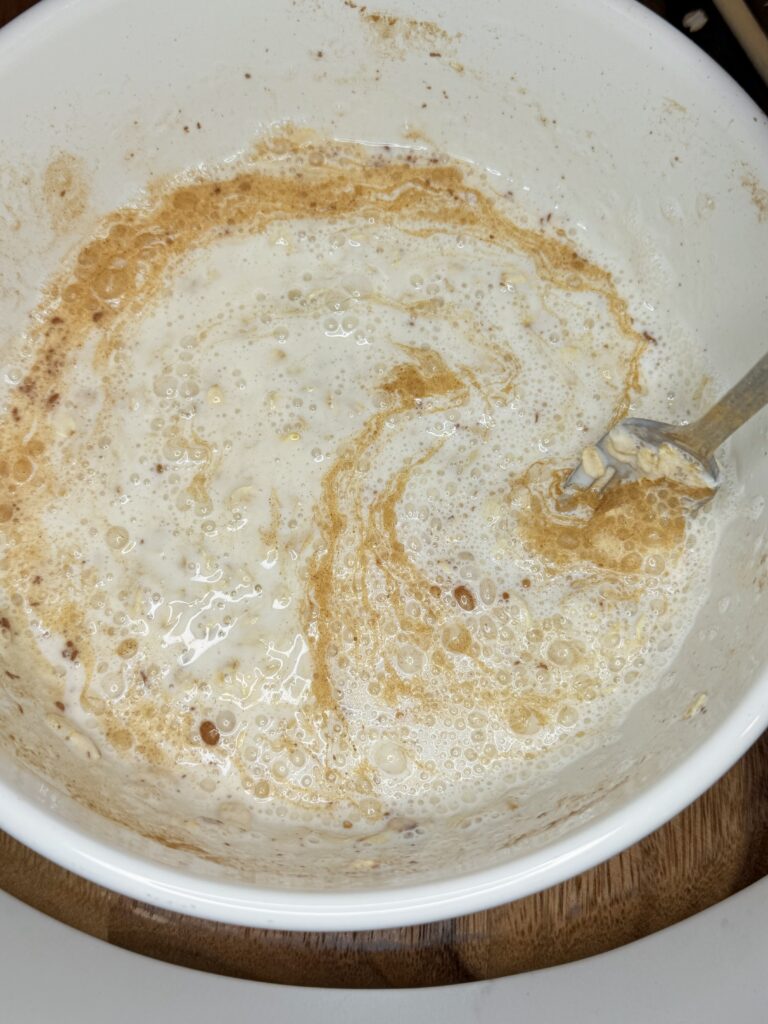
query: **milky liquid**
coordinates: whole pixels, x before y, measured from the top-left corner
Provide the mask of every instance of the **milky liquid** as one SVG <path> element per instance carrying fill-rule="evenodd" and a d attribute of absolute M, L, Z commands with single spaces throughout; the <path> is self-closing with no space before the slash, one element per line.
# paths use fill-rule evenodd
<path fill-rule="evenodd" d="M 35 571 L 4 567 L 6 589 L 22 595 L 28 630 L 60 682 L 60 708 L 52 712 L 52 727 L 85 736 L 100 757 L 177 772 L 204 814 L 275 815 L 356 831 L 384 818 L 448 815 L 480 806 L 510 790 L 548 752 L 548 765 L 569 761 L 597 730 L 616 730 L 634 703 L 658 685 L 706 595 L 709 570 L 727 507 L 724 499 L 688 518 L 675 544 L 651 536 L 638 555 L 631 537 L 619 541 L 625 562 L 551 558 L 521 529 L 533 499 L 634 401 L 643 414 L 657 415 L 673 380 L 688 388 L 688 352 L 661 344 L 649 351 L 607 276 L 586 266 L 556 274 L 557 254 L 543 263 L 527 233 L 519 245 L 484 226 L 398 215 L 396 190 L 341 218 L 273 213 L 264 224 L 204 238 L 169 266 L 160 289 L 129 315 L 107 294 L 108 332 L 95 320 L 60 376 L 47 415 L 45 462 L 54 482 L 27 501 L 42 548 L 19 535 Z M 322 174 L 358 163 L 362 183 L 372 155 L 352 147 L 322 161 Z M 480 174 L 463 170 L 473 188 L 488 194 Z M 261 153 L 266 169 L 279 157 Z"/>

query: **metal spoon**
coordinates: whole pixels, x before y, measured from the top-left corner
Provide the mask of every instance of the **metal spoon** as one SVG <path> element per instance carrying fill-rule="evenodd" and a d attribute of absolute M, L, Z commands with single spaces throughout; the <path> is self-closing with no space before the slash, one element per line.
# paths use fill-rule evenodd
<path fill-rule="evenodd" d="M 695 422 L 684 425 L 674 425 L 646 419 L 628 418 L 619 422 L 595 444 L 585 448 L 580 465 L 567 478 L 565 486 L 583 489 L 594 487 L 601 490 L 617 480 L 670 477 L 684 483 L 711 490 L 704 501 L 713 496 L 720 482 L 720 472 L 713 453 L 733 433 L 768 403 L 768 352 L 745 376 L 707 412 Z"/>

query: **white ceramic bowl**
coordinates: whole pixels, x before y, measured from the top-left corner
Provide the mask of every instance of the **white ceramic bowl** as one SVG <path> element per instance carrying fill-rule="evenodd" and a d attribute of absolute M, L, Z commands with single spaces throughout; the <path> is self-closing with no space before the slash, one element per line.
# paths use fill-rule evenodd
<path fill-rule="evenodd" d="M 478 7 L 455 0 L 391 0 L 386 12 L 398 17 L 388 40 L 363 9 L 339 0 L 185 0 L 46 0 L 0 33 L 0 90 L 3 94 L 0 229 L 0 318 L 5 336 L 21 327 L 41 285 L 66 250 L 106 211 L 130 200 L 152 174 L 173 172 L 237 152 L 272 122 L 288 118 L 340 137 L 395 142 L 410 128 L 425 132 L 437 147 L 495 169 L 510 180 L 522 213 L 561 210 L 579 229 L 577 244 L 590 254 L 609 251 L 623 264 L 624 278 L 669 330 L 692 333 L 724 379 L 735 379 L 763 349 L 768 311 L 768 136 L 765 118 L 730 79 L 681 35 L 629 0 L 488 0 Z M 374 881 L 350 883 L 340 854 L 338 879 L 313 879 L 311 861 L 301 878 L 261 872 L 248 877 L 153 843 L 76 804 L 66 795 L 67 763 L 48 779 L 6 756 L 0 760 L 0 826 L 36 850 L 95 882 L 153 904 L 226 922 L 293 929 L 357 929 L 408 924 L 461 914 L 526 895 L 590 867 L 649 833 L 696 797 L 737 759 L 765 726 L 768 709 L 768 541 L 759 499 L 768 482 L 765 415 L 745 428 L 729 450 L 750 510 L 722 541 L 709 600 L 675 665 L 653 697 L 641 702 L 622 727 L 562 776 L 542 780 L 531 796 L 541 822 L 515 844 L 510 833 L 456 841 L 456 857 L 446 865 L 416 851 L 409 875 L 383 872 Z M 37 197 L 43 170 L 61 149 L 79 157 L 90 187 L 90 205 L 68 231 L 53 233 Z M 0 749 L 12 724 L 9 702 L 0 700 Z M 685 718 L 685 709 L 706 693 L 707 714 Z"/>

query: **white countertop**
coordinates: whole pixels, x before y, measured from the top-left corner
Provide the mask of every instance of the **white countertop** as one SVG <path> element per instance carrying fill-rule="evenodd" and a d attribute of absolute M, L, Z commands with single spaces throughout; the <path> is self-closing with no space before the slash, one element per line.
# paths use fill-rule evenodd
<path fill-rule="evenodd" d="M 559 967 L 494 981 L 420 990 L 366 991 L 290 988 L 221 977 L 164 964 L 103 943 L 50 919 L 0 892 L 0 1020 L 25 1024 L 155 1024 L 205 1024 L 225 1020 L 278 1023 L 305 1020 L 314 1024 L 337 1024 L 345 1019 L 366 1024 L 494 1024 L 514 1020 L 524 1024 L 548 1024 L 561 1020 L 570 1024 L 721 1024 L 725 1019 L 744 1024 L 768 1020 L 768 877 L 713 908 L 678 925 L 607 954 Z"/>

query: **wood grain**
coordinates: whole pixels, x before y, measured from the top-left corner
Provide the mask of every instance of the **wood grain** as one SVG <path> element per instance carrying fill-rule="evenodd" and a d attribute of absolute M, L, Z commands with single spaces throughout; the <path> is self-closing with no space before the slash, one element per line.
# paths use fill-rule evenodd
<path fill-rule="evenodd" d="M 720 901 L 768 873 L 768 733 L 726 776 L 688 809 L 640 843 L 602 865 L 543 893 L 482 913 L 420 927 L 340 934 L 267 931 L 221 925 L 177 915 L 122 897 L 70 874 L 0 832 L 0 887 L 34 907 L 89 934 L 134 951 L 193 968 L 271 982 L 356 988 L 435 985 L 485 979 L 550 966 L 602 952 L 656 931 Z M 0 25 L 30 5 L 22 0 L 0 0 Z"/>
<path fill-rule="evenodd" d="M 33 5 L 35 0 L 25 0 L 0 0 L 0 27 Z"/>
<path fill-rule="evenodd" d="M 563 963 L 608 950 L 663 928 L 726 898 L 768 873 L 768 737 L 766 733 L 734 768 L 688 809 L 634 847 L 592 870 L 540 894 L 481 913 L 419 927 L 336 934 L 269 931 L 221 925 L 173 914 L 117 895 L 70 874 L 0 833 L 0 887 L 28 904 L 87 933 L 145 955 L 212 972 L 277 983 L 364 988 L 436 985 L 492 978 Z"/>

